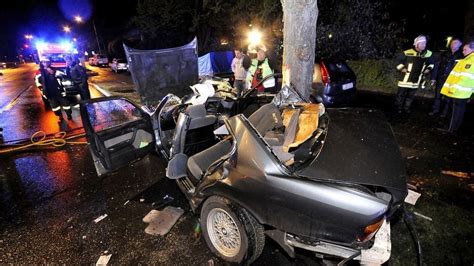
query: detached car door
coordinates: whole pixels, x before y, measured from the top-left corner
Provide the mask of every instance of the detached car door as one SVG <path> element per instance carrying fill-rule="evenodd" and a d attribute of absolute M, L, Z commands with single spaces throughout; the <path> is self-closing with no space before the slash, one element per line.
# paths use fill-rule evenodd
<path fill-rule="evenodd" d="M 90 151 L 92 155 L 97 172 L 99 176 L 109 173 L 142 158 L 155 148 L 155 140 L 150 116 L 146 113 L 138 106 L 124 98 L 118 97 L 105 97 L 81 102 L 80 109 L 82 119 Z"/>

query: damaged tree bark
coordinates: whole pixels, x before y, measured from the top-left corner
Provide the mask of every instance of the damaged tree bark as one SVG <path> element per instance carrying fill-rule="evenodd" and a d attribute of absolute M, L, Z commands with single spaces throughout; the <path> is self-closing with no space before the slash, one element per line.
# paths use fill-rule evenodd
<path fill-rule="evenodd" d="M 284 48 L 283 53 L 283 84 L 292 84 L 304 99 L 308 100 L 310 95 L 313 76 L 314 66 L 316 35 L 316 26 L 318 14 L 317 0 L 281 0 L 283 11 L 283 21 L 284 25 L 283 34 L 283 44 Z"/>

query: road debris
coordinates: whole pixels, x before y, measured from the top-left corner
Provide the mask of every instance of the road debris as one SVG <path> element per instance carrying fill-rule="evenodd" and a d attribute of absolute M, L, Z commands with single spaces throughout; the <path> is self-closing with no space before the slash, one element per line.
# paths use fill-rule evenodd
<path fill-rule="evenodd" d="M 194 236 L 196 240 L 198 240 L 202 234 L 202 231 L 201 226 L 199 221 L 197 221 L 195 226 L 194 227 Z"/>
<path fill-rule="evenodd" d="M 418 199 L 421 195 L 421 194 L 412 190 L 408 189 L 408 193 L 405 199 L 405 202 L 412 205 L 415 205 Z"/>
<path fill-rule="evenodd" d="M 170 203 L 174 200 L 174 198 L 170 196 L 168 194 L 164 196 L 162 200 L 157 202 L 153 202 L 152 205 L 153 207 L 154 205 L 155 209 L 159 209 L 165 206 Z"/>
<path fill-rule="evenodd" d="M 416 184 L 407 183 L 407 187 L 408 189 L 417 190 L 418 189 L 416 185 Z"/>
<path fill-rule="evenodd" d="M 432 218 L 424 215 L 417 212 L 413 212 L 415 215 L 422 218 L 432 222 Z"/>
<path fill-rule="evenodd" d="M 107 265 L 112 255 L 113 254 L 109 254 L 107 255 L 101 255 L 96 263 L 96 265 Z M 104 252 L 104 253 L 108 253 L 106 252 L 108 251 Z"/>
<path fill-rule="evenodd" d="M 448 175 L 456 177 L 463 179 L 470 179 L 471 177 L 474 173 L 469 174 L 469 173 L 464 172 L 452 171 L 446 170 L 442 170 L 441 173 L 445 175 Z"/>
<path fill-rule="evenodd" d="M 98 217 L 94 220 L 94 223 L 97 223 L 104 219 L 109 215 L 106 214 L 104 214 Z"/>
<path fill-rule="evenodd" d="M 148 227 L 145 230 L 146 233 L 152 235 L 159 235 L 163 236 L 168 233 L 173 226 L 183 214 L 184 210 L 174 207 L 168 206 L 161 211 L 156 210 L 152 210 L 143 218 L 143 222 L 149 223 Z"/>

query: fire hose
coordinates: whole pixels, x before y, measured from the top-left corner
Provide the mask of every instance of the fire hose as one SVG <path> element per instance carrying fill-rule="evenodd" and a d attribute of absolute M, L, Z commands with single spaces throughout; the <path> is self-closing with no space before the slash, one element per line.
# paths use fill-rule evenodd
<path fill-rule="evenodd" d="M 84 137 L 86 133 L 80 133 L 67 136 L 67 132 L 63 131 L 51 134 L 47 134 L 43 131 L 38 131 L 31 135 L 30 140 L 20 140 L 14 144 L 4 145 L 0 145 L 0 155 L 12 152 L 24 150 L 34 147 L 47 147 L 45 146 L 60 147 L 67 145 L 65 144 L 74 145 L 80 145 L 87 144 L 87 142 L 81 141 L 71 141 L 74 139 Z"/>

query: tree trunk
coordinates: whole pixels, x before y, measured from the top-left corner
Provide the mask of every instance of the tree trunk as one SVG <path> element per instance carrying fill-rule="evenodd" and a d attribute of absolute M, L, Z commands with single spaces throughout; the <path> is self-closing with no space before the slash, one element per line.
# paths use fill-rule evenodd
<path fill-rule="evenodd" d="M 473 35 L 474 37 L 474 1 L 470 0 L 472 1 L 466 1 L 468 2 L 467 6 L 467 10 L 468 10 L 465 16 L 465 27 L 464 38 L 466 41 L 470 41 L 469 37 L 470 38 L 472 38 Z"/>
<path fill-rule="evenodd" d="M 281 0 L 283 11 L 283 21 L 284 25 L 283 34 L 283 81 L 284 84 L 290 84 L 295 87 L 304 99 L 308 100 L 310 95 L 313 76 L 315 52 L 316 34 L 316 26 L 318 14 L 317 0 Z"/>

